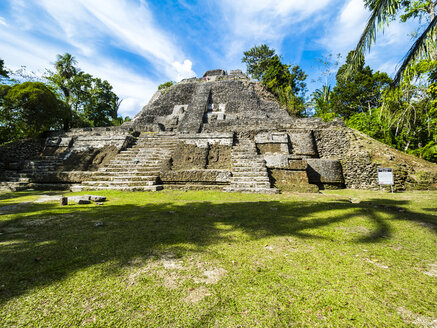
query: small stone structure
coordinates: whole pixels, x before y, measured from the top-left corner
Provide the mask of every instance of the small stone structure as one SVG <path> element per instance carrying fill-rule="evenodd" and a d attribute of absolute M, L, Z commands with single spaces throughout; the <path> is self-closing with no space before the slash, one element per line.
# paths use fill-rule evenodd
<path fill-rule="evenodd" d="M 395 168 L 396 189 L 403 189 L 413 186 L 427 188 L 436 184 L 437 166 L 397 151 L 345 126 L 343 121 L 339 119 L 327 123 L 315 118 L 293 119 L 275 100 L 274 96 L 259 83 L 250 80 L 240 70 L 226 71 L 220 69 L 206 72 L 202 78 L 187 79 L 155 94 L 147 105 L 132 120 L 119 127 L 72 129 L 66 132 L 52 132 L 38 140 L 22 140 L 0 147 L 0 188 L 7 190 L 18 190 L 30 188 L 50 189 L 93 190 L 109 189 L 132 190 L 159 190 L 163 188 L 214 189 L 229 191 L 275 193 L 281 191 L 311 192 L 328 188 L 353 188 L 378 189 L 376 167 L 382 166 Z"/>

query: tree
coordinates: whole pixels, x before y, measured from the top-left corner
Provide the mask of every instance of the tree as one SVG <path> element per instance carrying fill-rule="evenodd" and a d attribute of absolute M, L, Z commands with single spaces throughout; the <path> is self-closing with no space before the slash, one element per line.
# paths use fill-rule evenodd
<path fill-rule="evenodd" d="M 267 45 L 263 44 L 262 45 L 253 47 L 249 50 L 244 52 L 244 56 L 241 61 L 246 64 L 247 69 L 247 73 L 253 78 L 260 81 L 264 73 L 267 69 L 267 66 L 270 60 L 274 58 L 276 54 L 274 49 L 270 49 Z"/>
<path fill-rule="evenodd" d="M 21 84 L 17 84 L 13 86 L 1 86 L 0 89 L 1 108 L 0 113 L 0 143 L 24 137 L 35 136 L 40 133 L 47 130 L 58 127 L 65 114 L 65 106 L 57 99 L 55 94 L 43 83 L 39 82 L 26 82 Z"/>
<path fill-rule="evenodd" d="M 326 121 L 330 121 L 339 115 L 333 111 L 332 100 L 333 92 L 330 85 L 325 85 L 320 89 L 316 89 L 311 95 L 312 106 L 313 106 L 315 111 L 314 116 L 322 118 L 322 120 Z"/>
<path fill-rule="evenodd" d="M 65 120 L 64 125 L 65 130 L 71 127 L 102 126 L 112 125 L 116 117 L 120 102 L 116 94 L 112 91 L 112 87 L 108 81 L 95 78 L 91 75 L 82 71 L 76 66 L 77 62 L 72 55 L 67 53 L 63 55 L 58 55 L 57 60 L 54 65 L 56 72 L 48 71 L 47 78 L 70 110 Z"/>
<path fill-rule="evenodd" d="M 287 110 L 291 115 L 299 117 L 304 116 L 304 96 L 306 89 L 306 83 L 304 82 L 307 76 L 301 68 L 297 65 L 293 66 L 290 71 L 290 65 L 283 64 L 278 56 L 274 55 L 272 58 L 264 61 L 263 65 L 265 69 L 261 74 L 261 81 L 277 98 L 281 104 L 285 106 Z"/>
<path fill-rule="evenodd" d="M 435 14 L 435 9 L 437 4 L 437 0 L 418 0 L 414 1 L 406 0 L 365 0 L 365 5 L 370 9 L 372 13 L 362 34 L 351 59 L 348 69 L 345 74 L 348 78 L 351 74 L 352 70 L 358 67 L 364 60 L 364 52 L 370 48 L 376 39 L 377 32 L 394 19 L 399 11 L 403 10 L 404 14 L 401 16 L 401 20 L 405 21 L 411 18 L 417 17 L 426 19 L 428 23 L 426 27 L 417 38 L 405 56 L 402 64 L 398 70 L 394 79 L 394 83 L 398 84 L 404 76 L 410 75 L 412 66 L 421 59 L 436 60 L 437 18 Z"/>
<path fill-rule="evenodd" d="M 275 49 L 270 49 L 266 44 L 259 46 L 255 46 L 249 50 L 244 52 L 244 56 L 242 62 L 246 63 L 248 73 L 254 78 L 259 80 L 275 95 L 277 99 L 287 110 L 292 116 L 304 116 L 305 104 L 304 97 L 306 89 L 305 79 L 308 77 L 298 65 L 293 66 L 282 63 L 281 58 L 275 54 Z"/>
<path fill-rule="evenodd" d="M 350 78 L 346 78 L 344 73 L 347 69 L 355 53 L 350 52 L 344 65 L 340 67 L 337 73 L 337 81 L 332 98 L 332 104 L 334 112 L 347 119 L 353 114 L 367 111 L 371 112 L 375 108 L 379 107 L 382 102 L 382 96 L 383 90 L 389 86 L 392 81 L 386 73 L 377 72 L 373 73 L 372 69 L 368 66 L 364 66 L 364 61 L 356 68 L 354 73 Z"/>
<path fill-rule="evenodd" d="M 166 89 L 170 87 L 176 83 L 172 81 L 168 81 L 168 82 L 163 83 L 158 86 L 158 90 Z"/>
<path fill-rule="evenodd" d="M 8 72 L 5 68 L 4 66 L 4 62 L 1 58 L 0 61 L 0 77 L 10 78 L 9 77 Z"/>

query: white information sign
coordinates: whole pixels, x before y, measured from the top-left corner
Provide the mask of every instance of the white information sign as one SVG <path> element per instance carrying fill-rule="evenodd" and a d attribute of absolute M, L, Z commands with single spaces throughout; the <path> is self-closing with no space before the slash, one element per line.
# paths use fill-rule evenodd
<path fill-rule="evenodd" d="M 391 168 L 378 168 L 378 183 L 381 185 L 394 185 L 393 173 L 393 169 Z"/>

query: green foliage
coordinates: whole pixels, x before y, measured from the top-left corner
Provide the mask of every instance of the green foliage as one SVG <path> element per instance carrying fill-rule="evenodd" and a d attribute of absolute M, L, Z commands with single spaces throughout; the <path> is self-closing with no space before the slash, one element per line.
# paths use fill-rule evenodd
<path fill-rule="evenodd" d="M 4 62 L 1 58 L 0 60 L 0 77 L 4 77 L 8 78 L 9 77 L 8 72 L 5 68 L 4 66 Z"/>
<path fill-rule="evenodd" d="M 356 113 L 360 113 L 365 111 L 369 111 L 380 106 L 383 90 L 387 88 L 392 81 L 386 73 L 374 72 L 372 70 L 369 66 L 365 66 L 363 61 L 356 69 L 350 78 L 345 78 L 344 72 L 348 69 L 348 66 L 353 55 L 353 52 L 350 52 L 347 59 L 346 64 L 340 67 L 337 74 L 337 84 L 334 89 L 334 92 L 332 96 L 332 105 L 334 106 L 335 112 L 346 119 Z"/>
<path fill-rule="evenodd" d="M 163 83 L 158 86 L 158 90 L 166 89 L 170 87 L 176 83 L 173 81 L 169 81 L 164 83 Z"/>
<path fill-rule="evenodd" d="M 257 80 L 262 80 L 263 75 L 266 71 L 270 61 L 276 56 L 274 49 L 270 49 L 267 45 L 263 44 L 259 46 L 255 46 L 249 50 L 244 52 L 244 56 L 241 61 L 246 64 L 247 69 L 247 73 L 253 78 Z"/>
<path fill-rule="evenodd" d="M 292 67 L 282 63 L 280 57 L 276 55 L 274 50 L 263 44 L 264 45 L 254 47 L 244 53 L 243 61 L 247 66 L 247 71 L 252 77 L 262 81 L 263 84 L 275 95 L 278 100 L 287 110 L 291 115 L 300 117 L 305 115 L 305 105 L 304 96 L 306 89 L 306 85 L 305 80 L 307 76 L 301 68 L 296 65 Z"/>
<path fill-rule="evenodd" d="M 413 151 L 413 154 L 431 162 L 437 163 L 437 142 L 435 141 L 430 141 L 426 146 Z"/>
<path fill-rule="evenodd" d="M 315 111 L 314 116 L 322 118 L 323 121 L 332 121 L 334 118 L 340 116 L 333 111 L 332 100 L 333 92 L 329 85 L 325 85 L 320 89 L 316 89 L 311 95 L 311 99 L 312 105 Z"/>
<path fill-rule="evenodd" d="M 299 117 L 304 115 L 305 105 L 303 96 L 306 88 L 305 80 L 307 76 L 299 66 L 293 66 L 290 71 L 290 65 L 286 65 L 281 62 L 279 56 L 275 55 L 269 60 L 264 62 L 265 66 L 265 70 L 262 74 L 262 83 L 271 91 L 276 95 L 281 104 L 285 106 L 287 110 L 291 115 Z"/>
<path fill-rule="evenodd" d="M 417 18 L 422 19 L 424 16 L 427 17 L 428 12 L 431 6 L 435 6 L 435 2 L 433 5 L 433 1 L 429 0 L 418 0 L 412 1 L 408 0 L 404 0 L 403 2 L 402 0 L 402 6 L 404 10 L 404 14 L 400 17 L 402 22 L 406 22 L 408 19 L 413 18 Z"/>
<path fill-rule="evenodd" d="M 64 101 L 70 113 L 65 117 L 64 124 L 64 130 L 73 127 L 102 126 L 107 126 L 112 125 L 117 116 L 119 104 L 119 100 L 116 94 L 112 91 L 112 87 L 108 81 L 95 78 L 91 75 L 83 72 L 76 66 L 77 62 L 72 55 L 67 53 L 63 55 L 58 55 L 55 65 L 55 72 L 48 71 L 47 79 L 50 81 L 52 87 L 60 98 Z"/>
<path fill-rule="evenodd" d="M 346 120 L 346 124 L 350 127 L 358 130 L 365 133 L 370 136 L 386 144 L 393 146 L 393 140 L 391 128 L 387 126 L 387 122 L 383 118 L 381 114 L 381 108 L 377 108 L 369 112 L 362 112 L 353 114 L 350 118 Z"/>
<path fill-rule="evenodd" d="M 26 82 L 21 84 L 17 84 L 13 86 L 0 86 L 1 109 L 0 112 L 0 143 L 2 143 L 19 138 L 33 136 L 50 129 L 59 127 L 60 122 L 65 114 L 65 107 L 58 100 L 53 92 L 44 84 L 40 82 Z"/>
<path fill-rule="evenodd" d="M 364 54 L 366 50 L 370 49 L 376 39 L 377 32 L 384 29 L 385 25 L 389 24 L 391 20 L 395 19 L 397 14 L 403 9 L 404 13 L 401 17 L 401 21 L 405 21 L 411 18 L 419 17 L 420 18 L 426 17 L 428 23 L 426 27 L 417 38 L 405 56 L 403 62 L 398 71 L 394 79 L 394 84 L 398 85 L 404 77 L 410 78 L 415 73 L 411 71 L 412 66 L 423 58 L 427 60 L 436 59 L 436 55 L 437 19 L 435 12 L 436 2 L 431 0 L 419 0 L 415 1 L 405 0 L 365 0 L 365 4 L 371 11 L 371 15 L 353 54 L 348 68 L 344 73 L 347 78 L 351 75 L 352 71 L 361 63 L 364 61 Z"/>

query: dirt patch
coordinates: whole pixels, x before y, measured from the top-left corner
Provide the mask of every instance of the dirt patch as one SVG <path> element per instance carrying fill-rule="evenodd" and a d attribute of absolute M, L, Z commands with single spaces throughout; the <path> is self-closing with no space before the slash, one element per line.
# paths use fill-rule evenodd
<path fill-rule="evenodd" d="M 185 302 L 193 304 L 197 303 L 201 301 L 205 298 L 212 295 L 211 294 L 210 291 L 205 287 L 202 286 L 202 287 L 190 289 L 188 294 L 184 299 Z"/>
<path fill-rule="evenodd" d="M 378 262 L 378 260 L 372 260 L 368 258 L 364 258 L 363 260 L 376 266 L 383 269 L 388 269 L 389 267 L 383 264 Z"/>
<path fill-rule="evenodd" d="M 204 271 L 202 277 L 200 278 L 195 278 L 194 281 L 196 283 L 215 284 L 224 277 L 227 273 L 228 272 L 224 269 L 220 268 L 215 268 L 213 269 Z"/>
<path fill-rule="evenodd" d="M 403 307 L 399 307 L 397 310 L 398 313 L 402 318 L 405 322 L 413 324 L 422 327 L 433 328 L 437 328 L 437 319 L 432 318 L 416 314 L 409 310 Z"/>
<path fill-rule="evenodd" d="M 425 274 L 432 277 L 437 277 L 437 263 L 432 263 L 434 264 L 430 264 L 430 269 L 427 271 L 423 273 Z"/>

